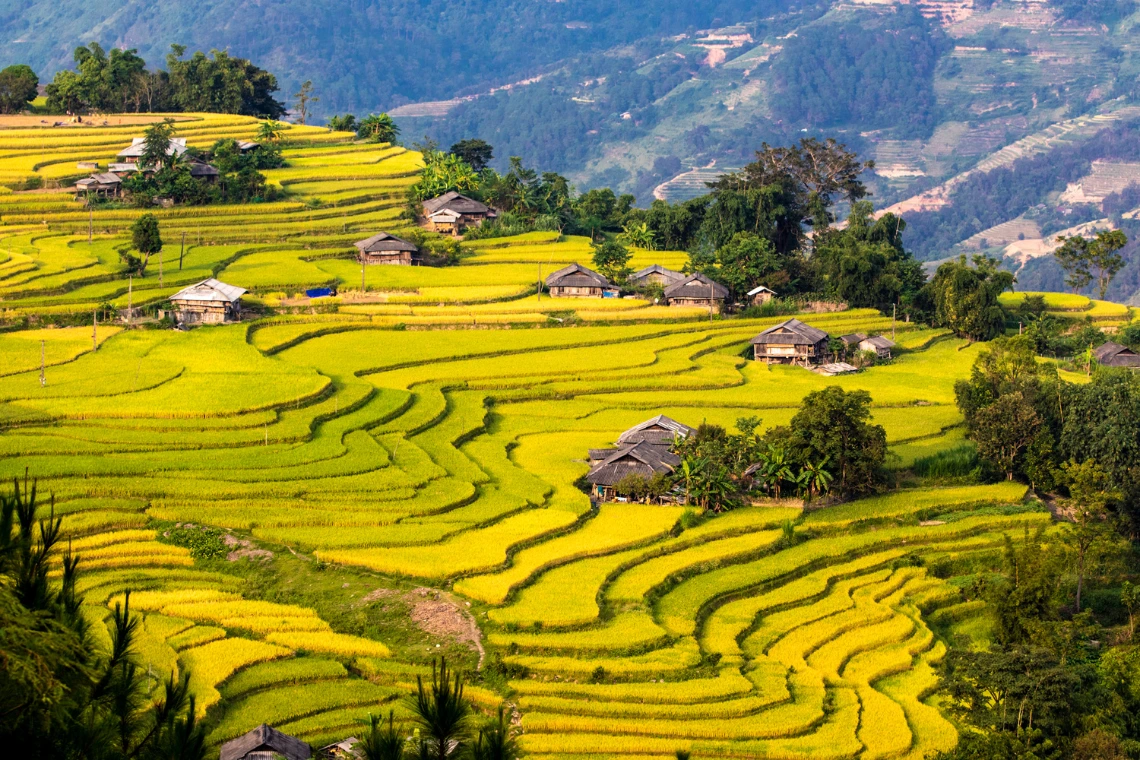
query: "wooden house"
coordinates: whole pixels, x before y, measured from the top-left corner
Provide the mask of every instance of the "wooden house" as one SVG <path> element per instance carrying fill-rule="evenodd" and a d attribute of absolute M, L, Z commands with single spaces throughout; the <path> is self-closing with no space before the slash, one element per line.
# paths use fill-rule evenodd
<path fill-rule="evenodd" d="M 462 233 L 467 227 L 480 225 L 485 219 L 497 217 L 496 212 L 485 204 L 454 191 L 450 191 L 438 197 L 423 202 L 423 215 L 427 221 L 429 229 L 438 232 L 457 235 Z"/>
<path fill-rule="evenodd" d="M 117 198 L 122 196 L 122 180 L 118 175 L 109 172 L 92 174 L 90 177 L 77 181 L 75 187 L 76 199 L 80 200 L 92 196 L 104 198 Z"/>
<path fill-rule="evenodd" d="M 828 352 L 829 334 L 793 318 L 769 328 L 753 338 L 751 342 L 754 352 L 754 359 L 774 363 L 807 365 L 814 364 L 826 359 Z"/>
<path fill-rule="evenodd" d="M 210 278 L 185 288 L 169 298 L 172 307 L 167 313 L 178 325 L 215 324 L 238 321 L 241 314 L 241 296 L 247 292 L 245 289 L 223 283 L 215 279 Z"/>
<path fill-rule="evenodd" d="M 622 433 L 618 440 L 618 445 L 646 442 L 658 445 L 671 446 L 676 438 L 684 439 L 694 433 L 694 429 L 665 415 L 660 414 L 631 428 Z"/>
<path fill-rule="evenodd" d="M 1134 369 L 1140 369 L 1140 355 L 1123 345 L 1110 341 L 1100 346 L 1093 351 L 1093 356 L 1099 365 L 1109 367 L 1120 367 Z"/>
<path fill-rule="evenodd" d="M 629 277 L 629 283 L 634 287 L 645 287 L 655 283 L 664 287 L 672 285 L 685 279 L 685 274 L 655 264 L 640 270 Z"/>
<path fill-rule="evenodd" d="M 611 501 L 617 496 L 615 487 L 629 476 L 638 477 L 647 481 L 651 480 L 657 475 L 671 475 L 680 465 L 680 457 L 670 451 L 669 447 L 643 441 L 619 446 L 592 467 L 585 477 L 586 481 L 591 484 L 591 497 L 597 501 Z"/>
<path fill-rule="evenodd" d="M 361 754 L 358 747 L 361 741 L 357 737 L 353 736 L 338 742 L 333 743 L 319 749 L 317 753 L 318 757 L 328 760 L 359 760 Z"/>
<path fill-rule="evenodd" d="M 599 274 L 578 264 L 574 263 L 553 273 L 546 278 L 545 282 L 552 297 L 576 297 L 583 298 L 590 297 L 601 298 L 614 288 L 608 280 Z"/>
<path fill-rule="evenodd" d="M 131 145 L 119 152 L 118 157 L 122 163 L 138 164 L 140 159 L 145 151 L 145 138 L 139 137 L 132 139 Z M 186 138 L 171 138 L 166 153 L 167 156 L 181 156 L 187 151 Z"/>
<path fill-rule="evenodd" d="M 218 169 L 212 165 L 201 161 L 192 161 L 189 166 L 189 172 L 191 177 L 197 180 L 210 184 L 215 184 L 220 174 Z"/>
<path fill-rule="evenodd" d="M 721 310 L 729 294 L 728 289 L 722 285 L 699 273 L 694 273 L 664 289 L 664 295 L 668 306 L 689 306 L 710 307 L 717 312 Z"/>
<path fill-rule="evenodd" d="M 265 724 L 263 724 L 245 734 L 222 745 L 220 753 L 220 760 L 272 760 L 277 757 L 285 760 L 308 760 L 312 755 L 311 747 L 304 741 L 285 734 Z"/>
<path fill-rule="evenodd" d="M 882 336 L 871 336 L 863 339 L 857 345 L 858 350 L 863 351 L 873 351 L 878 359 L 891 359 L 891 349 L 895 346 L 895 342 Z"/>
<path fill-rule="evenodd" d="M 750 299 L 751 305 L 761 305 L 770 301 L 777 295 L 776 292 L 763 285 L 760 285 L 748 291 L 747 295 Z"/>
<path fill-rule="evenodd" d="M 357 259 L 364 264 L 373 265 L 380 264 L 403 265 L 411 265 L 420 263 L 421 259 L 417 247 L 411 243 L 385 232 L 381 232 L 364 240 L 359 241 L 354 244 L 358 251 Z"/>

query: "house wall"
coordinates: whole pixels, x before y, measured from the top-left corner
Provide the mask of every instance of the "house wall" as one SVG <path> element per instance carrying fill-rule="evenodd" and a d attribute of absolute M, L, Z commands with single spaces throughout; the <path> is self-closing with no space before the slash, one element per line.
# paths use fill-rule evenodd
<path fill-rule="evenodd" d="M 601 298 L 604 290 L 600 287 L 573 287 L 551 286 L 549 289 L 551 297 L 578 297 L 583 298 L 590 297 Z"/>
<path fill-rule="evenodd" d="M 668 306 L 696 306 L 704 308 L 708 308 L 710 304 L 710 299 L 692 298 L 672 298 L 668 299 Z M 711 301 L 714 312 L 719 313 L 723 302 L 717 298 Z"/>
<path fill-rule="evenodd" d="M 357 260 L 361 260 L 367 265 L 412 265 L 412 256 L 411 252 L 405 251 L 385 253 L 368 253 L 359 255 Z"/>

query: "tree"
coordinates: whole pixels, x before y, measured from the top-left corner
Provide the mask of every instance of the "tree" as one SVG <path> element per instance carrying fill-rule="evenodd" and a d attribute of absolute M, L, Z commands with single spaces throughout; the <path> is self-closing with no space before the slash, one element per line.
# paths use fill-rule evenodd
<path fill-rule="evenodd" d="M 458 157 L 470 166 L 477 172 L 481 171 L 488 166 L 493 157 L 493 147 L 485 141 L 480 139 L 464 139 L 452 145 L 449 152 Z"/>
<path fill-rule="evenodd" d="M 171 148 L 175 128 L 173 119 L 168 118 L 159 123 L 155 123 L 146 128 L 144 132 L 143 152 L 139 159 L 139 165 L 159 170 L 170 165 L 174 157 Z"/>
<path fill-rule="evenodd" d="M 1013 480 L 1016 459 L 1030 444 L 1038 434 L 1042 421 L 1034 408 L 1019 390 L 1000 396 L 991 404 L 978 411 L 971 434 L 977 445 L 979 455 L 988 460 L 1006 474 L 1007 480 Z"/>
<path fill-rule="evenodd" d="M 1100 300 L 1104 299 L 1111 281 L 1124 265 L 1124 258 L 1117 252 L 1129 243 L 1125 233 L 1119 230 L 1101 230 L 1092 240 L 1081 236 L 1057 237 L 1062 244 L 1053 254 L 1066 273 L 1066 282 L 1076 293 L 1084 289 L 1095 280 Z"/>
<path fill-rule="evenodd" d="M 655 250 L 655 235 L 646 222 L 642 222 L 637 224 L 629 223 L 623 226 L 623 232 L 618 236 L 620 241 L 631 246 L 640 248 L 644 250 Z"/>
<path fill-rule="evenodd" d="M 436 197 L 453 190 L 463 193 L 476 193 L 480 188 L 480 178 L 472 168 L 455 155 L 434 151 L 428 151 L 423 154 L 424 168 L 421 172 L 419 180 L 408 189 L 409 197 L 415 201 L 421 201 Z"/>
<path fill-rule="evenodd" d="M 390 711 L 386 728 L 377 716 L 369 714 L 369 728 L 360 744 L 360 750 L 364 760 L 402 760 L 405 753 L 405 740 L 396 730 L 394 726 L 394 711 Z"/>
<path fill-rule="evenodd" d="M 593 248 L 592 261 L 597 271 L 613 283 L 620 284 L 626 280 L 632 271 L 628 265 L 631 258 L 629 250 L 616 241 L 610 240 L 605 240 L 599 244 L 594 244 Z"/>
<path fill-rule="evenodd" d="M 934 304 L 936 322 L 953 330 L 957 335 L 976 341 L 990 340 L 1004 331 L 1005 311 L 998 300 L 1001 293 L 1011 288 L 1015 280 L 1011 273 L 999 270 L 997 261 L 987 256 L 974 256 L 972 268 L 963 254 L 958 260 L 941 264 L 928 288 Z"/>
<path fill-rule="evenodd" d="M 885 429 L 869 422 L 871 397 L 865 390 L 847 391 L 836 385 L 806 395 L 789 426 L 773 428 L 765 438 L 767 442 L 788 452 L 789 463 L 801 467 L 808 463 L 829 462 L 828 468 L 841 492 L 847 496 L 868 491 L 874 488 L 887 453 Z"/>
<path fill-rule="evenodd" d="M 22 64 L 15 64 L 0 70 L 0 113 L 7 114 L 17 113 L 24 109 L 37 97 L 39 80 L 37 75 L 29 66 Z"/>
<path fill-rule="evenodd" d="M 488 722 L 480 728 L 477 736 L 471 747 L 470 755 L 473 760 L 517 760 L 520 754 L 516 739 L 509 720 L 502 705 L 497 710 L 497 718 Z"/>
<path fill-rule="evenodd" d="M 1066 536 L 1076 555 L 1077 586 L 1075 603 L 1077 612 L 1081 611 L 1082 593 L 1086 574 L 1087 562 L 1097 548 L 1111 540 L 1112 528 L 1109 519 L 1109 503 L 1120 496 L 1110 490 L 1108 473 L 1091 459 L 1080 463 L 1071 461 L 1062 465 L 1061 481 L 1068 486 L 1070 497 L 1063 502 L 1072 522 Z"/>
<path fill-rule="evenodd" d="M 182 58 L 187 48 L 181 45 L 171 45 L 172 51 L 166 58 L 172 104 L 177 110 L 222 113 L 233 113 L 275 120 L 285 115 L 286 107 L 273 96 L 279 89 L 276 77 L 246 59 L 232 57 L 225 51 L 211 50 L 209 57 L 199 51 L 187 59 Z"/>
<path fill-rule="evenodd" d="M 129 269 L 141 276 L 145 273 L 146 268 L 152 255 L 161 251 L 163 243 L 161 238 L 158 219 L 153 213 L 142 214 L 131 226 L 132 240 L 132 247 L 142 256 L 128 258 Z"/>
<path fill-rule="evenodd" d="M 396 143 L 399 133 L 399 128 L 391 117 L 386 113 L 370 115 L 359 122 L 356 129 L 358 138 L 374 143 Z"/>
<path fill-rule="evenodd" d="M 310 112 L 311 105 L 319 101 L 319 97 L 313 94 L 314 90 L 313 85 L 311 80 L 306 80 L 301 86 L 298 92 L 293 95 L 296 100 L 296 106 L 299 117 L 298 120 L 301 125 L 305 124 Z"/>
<path fill-rule="evenodd" d="M 462 756 L 469 747 L 471 706 L 463 697 L 464 684 L 461 674 L 450 671 L 445 658 L 441 658 L 438 668 L 433 664 L 430 690 L 424 686 L 422 676 L 417 676 L 417 691 L 411 703 L 414 721 L 421 731 L 418 752 L 431 760 L 449 760 Z"/>
<path fill-rule="evenodd" d="M 286 126 L 273 119 L 267 119 L 260 122 L 256 136 L 258 140 L 274 143 L 280 140 Z"/>
<path fill-rule="evenodd" d="M 345 114 L 344 116 L 334 115 L 328 118 L 327 126 L 330 131 L 342 131 L 355 132 L 357 127 L 356 118 L 353 114 Z"/>

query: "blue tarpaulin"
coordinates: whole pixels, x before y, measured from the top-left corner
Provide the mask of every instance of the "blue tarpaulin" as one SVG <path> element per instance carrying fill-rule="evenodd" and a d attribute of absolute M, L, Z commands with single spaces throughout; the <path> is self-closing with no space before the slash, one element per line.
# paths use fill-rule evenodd
<path fill-rule="evenodd" d="M 306 296 L 312 298 L 327 297 L 333 295 L 333 292 L 331 288 L 324 287 L 318 288 L 309 289 L 305 291 Z"/>

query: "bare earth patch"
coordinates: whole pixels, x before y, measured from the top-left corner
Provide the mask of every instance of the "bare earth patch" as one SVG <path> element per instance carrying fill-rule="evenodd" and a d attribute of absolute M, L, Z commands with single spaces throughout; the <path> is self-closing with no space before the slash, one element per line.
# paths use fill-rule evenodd
<path fill-rule="evenodd" d="M 244 558 L 253 560 L 266 561 L 273 558 L 274 554 L 270 550 L 254 548 L 252 542 L 248 540 L 238 538 L 230 534 L 226 534 L 223 538 L 224 544 L 232 549 L 227 556 L 227 561 L 234 562 Z"/>
<path fill-rule="evenodd" d="M 481 667 L 485 654 L 481 632 L 473 617 L 454 597 L 438 590 L 420 587 L 406 593 L 403 598 L 411 607 L 411 619 L 425 632 L 436 636 L 452 638 L 458 642 L 468 644 L 479 653 L 479 667 Z"/>

